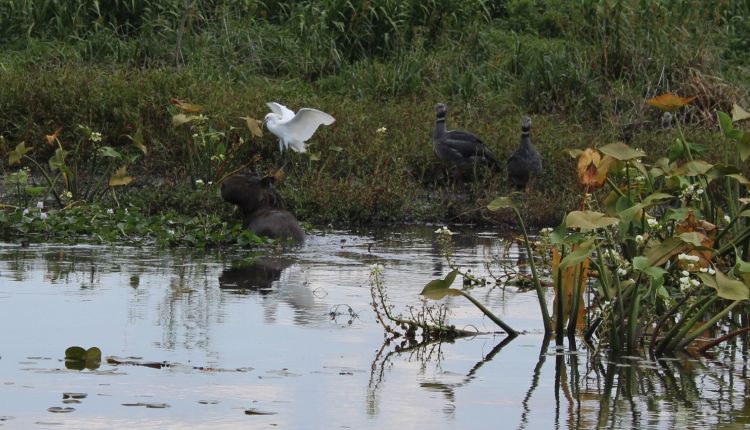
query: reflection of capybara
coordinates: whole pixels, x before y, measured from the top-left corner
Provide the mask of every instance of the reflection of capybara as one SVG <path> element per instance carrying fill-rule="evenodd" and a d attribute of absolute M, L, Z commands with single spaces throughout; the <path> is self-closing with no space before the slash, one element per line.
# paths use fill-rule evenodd
<path fill-rule="evenodd" d="M 254 175 L 235 175 L 228 178 L 222 183 L 221 190 L 222 199 L 238 206 L 243 220 L 243 227 L 252 231 L 259 236 L 264 236 L 275 239 L 291 239 L 298 244 L 304 241 L 305 235 L 294 215 L 284 208 L 283 200 L 273 185 L 275 179 L 271 176 L 261 177 Z"/>

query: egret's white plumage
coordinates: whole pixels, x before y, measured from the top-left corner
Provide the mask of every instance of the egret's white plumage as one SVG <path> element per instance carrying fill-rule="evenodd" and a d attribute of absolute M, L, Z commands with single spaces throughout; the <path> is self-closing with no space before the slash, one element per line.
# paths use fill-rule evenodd
<path fill-rule="evenodd" d="M 302 108 L 296 114 L 285 106 L 275 102 L 268 102 L 267 104 L 272 111 L 266 115 L 264 121 L 269 131 L 278 137 L 281 151 L 285 149 L 290 148 L 297 152 L 306 152 L 305 142 L 310 139 L 320 125 L 331 125 L 335 120 L 332 116 L 324 112 L 310 108 Z"/>

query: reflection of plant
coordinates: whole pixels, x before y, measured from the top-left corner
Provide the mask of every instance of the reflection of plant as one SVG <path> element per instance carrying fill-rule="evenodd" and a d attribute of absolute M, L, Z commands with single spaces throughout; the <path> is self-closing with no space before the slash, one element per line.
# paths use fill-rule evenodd
<path fill-rule="evenodd" d="M 580 209 L 568 213 L 563 223 L 550 234 L 554 257 L 552 272 L 556 287 L 555 326 L 559 339 L 564 331 L 569 335 L 584 327 L 589 335 L 598 334 L 603 344 L 616 351 L 637 351 L 649 336 L 652 351 L 659 353 L 681 349 L 722 322 L 735 307 L 750 298 L 750 201 L 743 198 L 750 183 L 740 172 L 743 163 L 750 155 L 750 134 L 734 127 L 728 114 L 718 113 L 724 138 L 724 164 L 712 164 L 695 158 L 695 148 L 685 137 L 678 123 L 679 136 L 668 155 L 649 165 L 642 161 L 647 153 L 617 143 L 570 153 L 578 158 L 578 179 L 585 190 Z M 669 94 L 649 100 L 649 104 L 672 112 L 693 100 Z M 594 300 L 589 307 L 589 318 L 585 323 L 578 307 L 583 305 L 583 290 L 588 277 L 594 280 Z M 492 211 L 506 206 L 507 199 L 501 198 L 488 205 Z M 610 188 L 601 201 L 592 194 L 605 185 Z M 740 110 L 735 109 L 734 120 L 742 120 Z"/>

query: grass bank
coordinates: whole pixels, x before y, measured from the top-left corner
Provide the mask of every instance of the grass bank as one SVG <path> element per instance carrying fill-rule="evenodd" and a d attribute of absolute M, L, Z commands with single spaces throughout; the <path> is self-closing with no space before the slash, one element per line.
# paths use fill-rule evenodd
<path fill-rule="evenodd" d="M 646 99 L 667 91 L 698 97 L 678 118 L 695 141 L 706 146 L 711 160 L 716 137 L 715 110 L 730 111 L 733 102 L 748 106 L 750 5 L 739 0 L 708 5 L 698 1 L 486 1 L 276 2 L 182 1 L 178 0 L 113 2 L 106 8 L 93 1 L 24 1 L 0 5 L 0 145 L 2 174 L 13 192 L 5 192 L 4 204 L 21 208 L 39 196 L 50 198 L 50 186 L 39 178 L 39 166 L 54 170 L 58 148 L 64 151 L 66 165 L 77 166 L 77 184 L 61 179 L 54 183 L 60 194 L 70 190 L 72 201 L 100 202 L 105 207 L 132 205 L 150 214 L 169 208 L 188 217 L 200 214 L 232 218 L 229 209 L 219 200 L 216 181 L 237 167 L 266 173 L 280 161 L 274 136 L 253 137 L 243 117 L 262 118 L 268 111 L 264 102 L 276 100 L 294 109 L 307 106 L 330 112 L 338 121 L 331 127 L 322 127 L 311 141 L 310 155 L 291 154 L 280 190 L 299 219 L 315 225 L 374 224 L 410 221 L 481 221 L 491 216 L 479 208 L 496 196 L 511 192 L 504 173 L 479 172 L 479 179 L 456 191 L 445 168 L 435 157 L 429 144 L 436 102 L 449 104 L 449 127 L 468 129 L 480 135 L 501 161 L 518 145 L 520 117 L 530 113 L 534 120 L 533 139 L 544 160 L 544 172 L 524 198 L 525 214 L 533 225 L 553 225 L 580 197 L 572 160 L 563 149 L 597 146 L 628 137 L 630 146 L 647 148 L 649 154 L 665 154 L 676 133 L 656 127 L 660 113 L 644 104 Z M 174 127 L 172 98 L 202 105 L 204 119 Z M 97 178 L 125 165 L 133 181 L 113 191 L 97 185 Z M 39 189 L 30 193 L 12 187 L 10 176 L 27 166 Z M 9 165 L 9 154 L 23 141 L 30 150 L 20 164 Z M 106 146 L 121 155 L 89 163 Z M 513 219 L 491 214 L 495 221 L 513 223 Z M 92 132 L 101 134 L 101 141 L 91 141 Z M 133 148 L 134 141 L 146 148 L 145 152 Z"/>

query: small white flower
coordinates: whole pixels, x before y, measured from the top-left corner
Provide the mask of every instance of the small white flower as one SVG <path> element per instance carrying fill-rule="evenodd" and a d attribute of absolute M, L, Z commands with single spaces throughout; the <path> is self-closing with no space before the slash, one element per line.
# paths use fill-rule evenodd
<path fill-rule="evenodd" d="M 681 271 L 682 276 L 685 277 L 689 277 L 690 273 L 688 271 L 682 270 L 684 271 Z"/>
<path fill-rule="evenodd" d="M 698 287 L 700 285 L 700 281 L 695 279 L 691 279 L 690 282 L 691 285 L 695 287 Z"/>
<path fill-rule="evenodd" d="M 41 210 L 42 208 L 43 210 L 44 205 L 42 201 L 38 201 L 36 205 L 37 208 Z"/>
<path fill-rule="evenodd" d="M 174 230 L 170 229 L 168 229 L 167 232 L 168 234 L 173 235 L 175 234 Z"/>
<path fill-rule="evenodd" d="M 199 135 L 196 133 L 195 133 L 191 136 L 195 139 L 197 139 Z"/>
<path fill-rule="evenodd" d="M 657 225 L 658 223 L 658 221 L 654 218 L 647 218 L 647 220 L 646 220 L 649 227 L 653 227 Z"/>
<path fill-rule="evenodd" d="M 209 186 L 213 184 L 212 180 L 211 182 L 210 180 L 208 183 Z"/>
<path fill-rule="evenodd" d="M 43 212 L 41 213 L 40 214 L 40 219 L 44 220 L 47 219 L 48 215 L 48 214 Z"/>
<path fill-rule="evenodd" d="M 703 194 L 704 190 L 699 188 L 699 189 L 696 190 L 696 194 L 699 195 Z"/>
<path fill-rule="evenodd" d="M 111 208 L 107 209 L 106 213 L 110 215 L 114 214 L 114 210 Z"/>
<path fill-rule="evenodd" d="M 690 255 L 683 253 L 682 253 L 678 255 L 678 260 L 696 263 L 700 260 L 699 256 L 695 255 Z"/>
<path fill-rule="evenodd" d="M 100 142 L 102 139 L 102 134 L 98 132 L 92 132 L 90 138 L 92 142 Z"/>
<path fill-rule="evenodd" d="M 204 185 L 204 181 L 200 179 L 197 179 L 195 182 L 195 184 L 200 186 Z"/>
<path fill-rule="evenodd" d="M 730 216 L 725 214 L 723 218 L 726 223 L 730 223 L 731 222 L 731 218 Z"/>
<path fill-rule="evenodd" d="M 688 276 L 684 276 L 679 278 L 679 281 L 681 285 L 688 285 L 690 281 L 690 279 Z"/>
<path fill-rule="evenodd" d="M 617 271 L 620 276 L 624 276 L 627 275 L 628 271 L 623 268 L 618 268 L 618 270 Z"/>
<path fill-rule="evenodd" d="M 702 273 L 706 273 L 708 272 L 708 268 L 703 267 L 698 270 Z"/>
<path fill-rule="evenodd" d="M 710 267 L 708 269 L 708 274 L 710 275 L 714 275 L 716 273 L 714 269 Z"/>
<path fill-rule="evenodd" d="M 543 235 L 547 235 L 551 233 L 553 230 L 553 229 L 549 227 L 545 227 L 545 228 L 540 229 L 540 233 Z"/>
<path fill-rule="evenodd" d="M 377 133 L 383 134 L 387 132 L 387 129 L 384 125 L 376 130 Z"/>
<path fill-rule="evenodd" d="M 27 215 L 29 213 L 29 209 L 27 208 L 23 210 L 22 215 Z"/>
<path fill-rule="evenodd" d="M 371 271 L 376 272 L 374 271 L 381 272 L 384 270 L 384 266 L 382 264 L 376 263 L 371 265 Z"/>
<path fill-rule="evenodd" d="M 641 244 L 645 241 L 643 236 L 642 235 L 639 235 L 635 236 L 635 241 L 637 244 Z"/>

